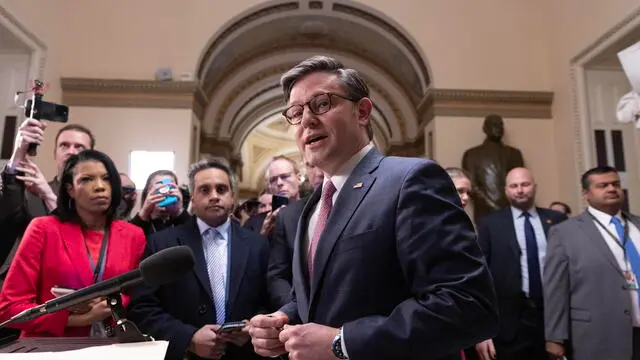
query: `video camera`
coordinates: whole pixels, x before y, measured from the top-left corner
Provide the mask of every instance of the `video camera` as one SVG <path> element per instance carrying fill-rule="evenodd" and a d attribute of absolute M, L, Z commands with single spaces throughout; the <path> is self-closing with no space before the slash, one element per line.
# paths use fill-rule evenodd
<path fill-rule="evenodd" d="M 44 93 L 44 83 L 40 80 L 34 80 L 33 86 L 30 92 L 33 94 L 31 98 L 26 100 L 24 105 L 25 111 L 25 116 L 37 120 L 46 120 L 56 122 L 64 123 L 68 122 L 69 108 L 65 105 L 48 102 L 42 100 Z M 37 144 L 29 144 L 28 153 L 31 157 L 37 155 Z M 25 93 L 28 91 L 20 91 L 16 93 L 16 104 L 20 95 Z"/>

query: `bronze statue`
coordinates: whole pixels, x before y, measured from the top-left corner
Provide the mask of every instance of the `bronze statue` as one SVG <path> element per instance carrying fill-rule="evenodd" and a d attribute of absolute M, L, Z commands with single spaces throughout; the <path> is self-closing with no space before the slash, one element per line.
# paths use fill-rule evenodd
<path fill-rule="evenodd" d="M 489 213 L 507 206 L 508 202 L 505 195 L 505 182 L 507 173 L 512 169 L 518 167 L 524 167 L 524 161 L 520 150 L 503 144 L 501 140 L 504 134 L 504 123 L 502 117 L 498 115 L 492 114 L 485 117 L 483 128 L 486 138 L 482 144 L 465 151 L 462 161 L 462 167 L 470 174 L 474 190 L 472 194 L 474 213 L 474 218 L 476 222 Z"/>

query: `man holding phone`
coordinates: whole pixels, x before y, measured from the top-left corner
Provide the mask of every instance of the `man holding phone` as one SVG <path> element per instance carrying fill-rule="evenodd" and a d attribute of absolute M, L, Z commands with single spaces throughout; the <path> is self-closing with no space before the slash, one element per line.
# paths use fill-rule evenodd
<path fill-rule="evenodd" d="M 141 285 L 133 290 L 131 303 L 128 309 L 129 318 L 137 324 L 141 330 L 159 340 L 169 340 L 169 346 L 165 359 L 172 360 L 207 358 L 233 360 L 246 360 L 259 358 L 254 352 L 243 322 L 264 310 L 266 303 L 266 273 L 269 253 L 268 242 L 257 234 L 242 228 L 237 222 L 229 220 L 237 190 L 237 182 L 233 173 L 226 163 L 216 159 L 207 159 L 194 164 L 189 171 L 189 180 L 193 216 L 185 223 L 154 233 L 148 239 L 146 256 L 176 245 L 186 245 L 192 248 L 196 261 L 192 272 L 173 283 L 152 288 Z"/>
<path fill-rule="evenodd" d="M 300 173 L 297 164 L 291 159 L 283 155 L 279 155 L 272 158 L 265 171 L 265 185 L 269 193 L 272 194 L 272 204 L 271 211 L 265 213 L 261 213 L 248 219 L 244 227 L 259 233 L 264 236 L 271 236 L 274 229 L 276 217 L 281 207 L 299 199 Z"/>

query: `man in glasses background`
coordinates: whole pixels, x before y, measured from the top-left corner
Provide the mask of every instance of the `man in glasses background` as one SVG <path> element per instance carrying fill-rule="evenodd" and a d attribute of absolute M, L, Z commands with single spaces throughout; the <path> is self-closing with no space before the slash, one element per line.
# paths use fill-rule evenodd
<path fill-rule="evenodd" d="M 295 161 L 285 156 L 280 155 L 273 157 L 267 166 L 265 172 L 265 186 L 269 194 L 285 197 L 291 203 L 299 199 L 300 173 L 298 166 Z M 245 227 L 264 236 L 271 236 L 275 225 L 275 219 L 279 210 L 271 207 L 270 211 L 260 213 L 248 219 L 244 226 Z"/>

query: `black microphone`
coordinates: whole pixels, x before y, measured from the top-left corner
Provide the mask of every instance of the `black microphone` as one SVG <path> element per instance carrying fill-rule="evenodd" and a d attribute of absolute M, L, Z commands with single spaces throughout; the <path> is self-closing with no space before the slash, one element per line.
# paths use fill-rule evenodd
<path fill-rule="evenodd" d="M 14 316 L 10 319 L 0 324 L 0 328 L 19 322 L 29 321 L 43 315 L 63 310 L 75 305 L 103 296 L 113 294 L 138 283 L 143 282 L 147 285 L 152 287 L 170 283 L 176 281 L 193 268 L 195 262 L 193 253 L 188 246 L 175 246 L 158 252 L 141 261 L 139 268 L 120 275 L 48 301 L 41 305 L 26 310 Z"/>

